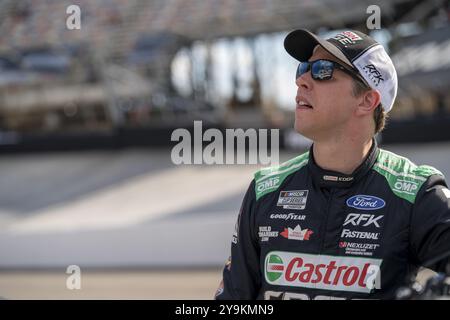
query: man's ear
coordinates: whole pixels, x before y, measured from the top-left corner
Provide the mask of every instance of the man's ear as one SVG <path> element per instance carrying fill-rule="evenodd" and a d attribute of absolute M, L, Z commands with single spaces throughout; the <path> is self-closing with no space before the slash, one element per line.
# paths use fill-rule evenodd
<path fill-rule="evenodd" d="M 372 114 L 373 110 L 381 103 L 381 96 L 378 90 L 374 90 L 372 89 L 365 92 L 360 96 L 359 101 L 356 112 L 357 112 L 357 115 L 361 115 Z"/>

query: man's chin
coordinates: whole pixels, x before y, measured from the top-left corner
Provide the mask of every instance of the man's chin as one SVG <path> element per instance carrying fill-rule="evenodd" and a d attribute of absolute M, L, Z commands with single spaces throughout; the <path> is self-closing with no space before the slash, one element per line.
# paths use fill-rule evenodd
<path fill-rule="evenodd" d="M 308 130 L 307 128 L 296 123 L 295 122 L 294 128 L 296 132 L 309 139 L 312 139 L 312 134 L 311 130 Z"/>

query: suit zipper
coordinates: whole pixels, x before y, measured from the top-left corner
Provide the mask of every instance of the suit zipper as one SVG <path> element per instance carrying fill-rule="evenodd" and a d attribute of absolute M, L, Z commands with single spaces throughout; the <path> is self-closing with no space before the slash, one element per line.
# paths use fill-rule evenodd
<path fill-rule="evenodd" d="M 330 197 L 327 204 L 327 208 L 325 222 L 323 227 L 322 228 L 322 238 L 320 250 L 319 254 L 322 254 L 324 247 L 328 222 L 329 217 L 330 213 L 330 209 L 334 194 L 334 189 L 331 189 L 330 192 Z"/>

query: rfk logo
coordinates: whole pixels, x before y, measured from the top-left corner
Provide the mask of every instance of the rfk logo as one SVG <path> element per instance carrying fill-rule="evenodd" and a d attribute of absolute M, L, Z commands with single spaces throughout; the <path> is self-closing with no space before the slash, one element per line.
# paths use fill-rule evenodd
<path fill-rule="evenodd" d="M 378 222 L 378 221 L 383 218 L 383 215 L 360 214 L 355 213 L 352 213 L 348 214 L 343 225 L 344 226 L 350 224 L 354 226 L 358 226 L 362 224 L 363 228 L 369 226 L 373 223 L 378 229 L 380 226 Z"/>
<path fill-rule="evenodd" d="M 382 75 L 378 70 L 373 64 L 369 64 L 363 67 L 363 68 L 369 76 L 372 79 L 376 86 L 378 86 L 380 82 L 384 81 L 384 79 L 382 76 Z"/>

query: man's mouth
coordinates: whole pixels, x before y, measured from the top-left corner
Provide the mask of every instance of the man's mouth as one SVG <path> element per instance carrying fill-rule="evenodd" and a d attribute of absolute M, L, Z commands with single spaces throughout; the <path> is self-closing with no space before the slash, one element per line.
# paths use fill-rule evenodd
<path fill-rule="evenodd" d="M 312 105 L 310 104 L 306 101 L 302 99 L 297 99 L 296 104 L 297 102 L 296 107 L 302 109 L 313 109 Z"/>

